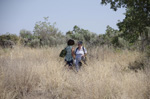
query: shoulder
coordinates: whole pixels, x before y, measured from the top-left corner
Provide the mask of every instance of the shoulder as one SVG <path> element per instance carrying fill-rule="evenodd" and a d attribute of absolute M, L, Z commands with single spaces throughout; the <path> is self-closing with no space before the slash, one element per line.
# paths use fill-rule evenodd
<path fill-rule="evenodd" d="M 77 51 L 78 49 L 78 47 L 74 49 Z"/>
<path fill-rule="evenodd" d="M 71 48 L 72 50 L 72 46 L 68 46 L 65 48 Z"/>
<path fill-rule="evenodd" d="M 71 47 L 72 51 L 74 51 L 74 47 Z"/>

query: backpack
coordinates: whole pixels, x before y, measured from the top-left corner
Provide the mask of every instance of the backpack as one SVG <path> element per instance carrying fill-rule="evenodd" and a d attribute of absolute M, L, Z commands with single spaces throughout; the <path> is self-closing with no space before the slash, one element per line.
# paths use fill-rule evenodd
<path fill-rule="evenodd" d="M 59 57 L 65 57 L 67 53 L 66 48 L 65 48 L 60 52 Z"/>

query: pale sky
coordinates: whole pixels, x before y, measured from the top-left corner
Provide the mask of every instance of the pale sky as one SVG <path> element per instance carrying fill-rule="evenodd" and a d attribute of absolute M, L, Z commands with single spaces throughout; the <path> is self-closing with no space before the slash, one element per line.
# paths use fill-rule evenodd
<path fill-rule="evenodd" d="M 7 32 L 15 34 L 19 34 L 19 33 L 21 29 L 25 29 L 31 31 L 33 31 L 36 22 L 39 21 L 44 21 L 43 17 L 45 17 L 49 16 L 49 20 L 52 25 L 55 21 L 56 22 L 56 26 L 59 30 L 65 34 L 67 31 L 72 30 L 75 25 L 79 26 L 81 28 L 86 29 L 92 32 L 99 34 L 105 33 L 106 27 L 108 25 L 109 25 L 115 29 L 117 29 L 116 23 L 120 20 L 122 21 L 125 17 L 123 13 L 125 13 L 125 9 L 121 8 L 116 12 L 111 9 L 109 5 L 105 6 L 100 4 L 101 0 L 0 0 L 0 34 L 3 34 Z"/>

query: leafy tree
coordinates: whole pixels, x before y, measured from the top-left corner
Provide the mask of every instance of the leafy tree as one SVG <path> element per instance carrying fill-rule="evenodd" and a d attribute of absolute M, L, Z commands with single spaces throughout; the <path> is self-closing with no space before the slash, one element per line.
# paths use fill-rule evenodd
<path fill-rule="evenodd" d="M 117 9 L 122 7 L 127 8 L 133 7 L 135 10 L 143 9 L 142 10 L 148 13 L 149 12 L 150 12 L 149 8 L 150 10 L 150 1 L 148 0 L 101 0 L 101 4 L 106 4 L 104 5 L 110 4 L 111 8 L 112 9 L 116 11 Z"/>
<path fill-rule="evenodd" d="M 121 40 L 122 38 L 127 41 L 131 44 L 128 45 L 134 45 L 138 46 L 141 51 L 144 51 L 145 47 L 150 43 L 148 43 L 149 39 L 148 34 L 146 27 L 150 27 L 150 0 L 102 0 L 101 3 L 102 4 L 110 4 L 110 8 L 114 10 L 115 11 L 119 8 L 123 7 L 126 8 L 125 19 L 117 24 L 119 28 L 119 30 L 123 33 L 119 36 L 122 37 L 119 41 L 124 41 L 122 40 Z M 119 39 L 116 36 L 113 41 L 118 41 Z"/>
<path fill-rule="evenodd" d="M 40 22 L 36 22 L 34 29 L 34 35 L 42 37 L 40 38 L 43 39 L 47 39 L 48 36 L 57 34 L 61 34 L 62 33 L 58 30 L 59 29 L 55 27 L 55 24 L 57 23 L 53 23 L 52 26 L 48 20 L 49 17 L 44 17 L 44 22 L 38 21 Z"/>
<path fill-rule="evenodd" d="M 122 36 L 131 43 L 133 43 L 137 41 L 139 37 L 140 36 L 147 35 L 145 30 L 146 30 L 145 28 L 150 25 L 150 24 L 147 23 L 149 19 L 148 20 L 146 14 L 143 13 L 139 11 L 134 11 L 134 9 L 132 8 L 128 8 L 126 14 L 125 13 L 126 17 L 123 21 L 124 22 L 121 22 L 117 24 L 121 32 L 122 31 L 124 34 Z"/>
<path fill-rule="evenodd" d="M 73 28 L 74 33 L 75 32 L 79 32 L 80 30 L 80 26 L 79 28 L 76 24 Z"/>
<path fill-rule="evenodd" d="M 55 22 L 52 26 L 48 20 L 48 17 L 44 17 L 44 22 L 40 21 L 36 22 L 33 32 L 33 34 L 29 31 L 24 29 L 20 30 L 20 37 L 22 38 L 22 42 L 24 46 L 36 47 L 45 46 L 55 46 L 65 43 L 66 39 L 65 37 L 55 26 L 56 23 Z"/>
<path fill-rule="evenodd" d="M 113 43 L 111 42 L 115 43 L 116 42 L 112 40 L 119 35 L 119 32 L 108 25 L 106 31 L 107 32 L 103 35 L 104 43 L 110 45 Z"/>
<path fill-rule="evenodd" d="M 74 33 L 72 31 L 68 31 L 67 33 L 66 31 L 66 35 L 72 35 Z"/>
<path fill-rule="evenodd" d="M 145 35 L 147 39 L 147 33 L 145 31 L 147 26 L 150 26 L 150 0 L 102 0 L 101 3 L 102 4 L 110 4 L 111 8 L 112 9 L 116 11 L 117 9 L 122 7 L 126 8 L 126 12 L 125 14 L 126 16 L 124 20 L 122 21 L 124 22 L 119 22 L 118 24 L 120 31 L 124 32 L 122 36 L 131 43 L 133 43 L 137 41 L 139 37 L 140 36 L 141 36 Z"/>
<path fill-rule="evenodd" d="M 72 31 L 69 31 L 65 34 L 68 35 L 69 33 L 70 38 L 77 40 L 81 40 L 89 44 L 92 44 L 95 40 L 97 36 L 96 34 L 91 32 L 88 30 L 83 29 L 79 27 L 76 25 L 74 26 Z"/>
<path fill-rule="evenodd" d="M 55 24 L 57 23 L 55 23 L 51 25 L 49 21 L 48 20 L 49 17 L 44 17 L 44 22 L 38 21 L 40 22 L 36 22 L 34 29 L 33 33 L 34 31 L 34 36 L 39 38 L 41 40 L 35 40 L 37 41 L 35 42 L 40 41 L 40 44 L 42 45 L 53 46 L 51 45 L 63 44 L 61 43 L 65 42 L 65 38 L 62 34 L 58 29 L 58 28 L 55 27 Z"/>
<path fill-rule="evenodd" d="M 25 38 L 29 38 L 27 39 L 31 38 L 32 35 L 31 31 L 30 31 L 23 29 L 21 30 L 20 31 L 20 37 Z"/>

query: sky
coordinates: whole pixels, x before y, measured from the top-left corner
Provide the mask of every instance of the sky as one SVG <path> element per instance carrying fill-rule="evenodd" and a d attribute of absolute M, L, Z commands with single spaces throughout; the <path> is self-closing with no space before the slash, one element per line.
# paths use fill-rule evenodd
<path fill-rule="evenodd" d="M 76 25 L 81 28 L 86 29 L 90 31 L 98 34 L 102 34 L 105 33 L 106 27 L 108 25 L 115 29 L 118 29 L 116 25 L 119 19 L 121 22 L 125 17 L 123 13 L 125 13 L 125 9 L 122 8 L 117 10 L 116 12 L 111 9 L 110 10 L 110 5 L 102 5 L 100 4 L 101 0 L 0 0 L 0 34 L 4 34 L 7 32 L 11 33 L 16 34 L 18 35 L 21 29 L 25 29 L 30 31 L 32 32 L 34 28 L 36 22 L 40 21 L 44 21 L 44 17 L 49 17 L 49 21 L 52 25 L 55 21 L 56 23 L 55 27 L 57 27 L 64 34 L 68 31 L 74 29 L 72 28 Z"/>

